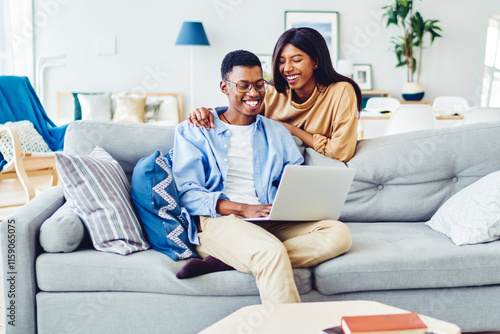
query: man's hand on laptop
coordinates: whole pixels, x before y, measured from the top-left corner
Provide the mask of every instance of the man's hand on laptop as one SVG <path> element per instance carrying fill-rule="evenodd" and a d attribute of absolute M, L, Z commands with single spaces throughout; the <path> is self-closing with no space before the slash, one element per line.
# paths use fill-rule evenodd
<path fill-rule="evenodd" d="M 272 205 L 271 204 L 257 205 L 250 205 L 244 204 L 245 208 L 244 214 L 242 216 L 246 218 L 248 218 L 267 217 L 269 214 L 271 210 Z"/>
<path fill-rule="evenodd" d="M 267 217 L 271 210 L 272 204 L 265 204 L 253 205 L 235 202 L 224 200 L 219 200 L 217 204 L 217 212 L 223 215 L 227 215 L 234 214 L 246 218 Z"/>

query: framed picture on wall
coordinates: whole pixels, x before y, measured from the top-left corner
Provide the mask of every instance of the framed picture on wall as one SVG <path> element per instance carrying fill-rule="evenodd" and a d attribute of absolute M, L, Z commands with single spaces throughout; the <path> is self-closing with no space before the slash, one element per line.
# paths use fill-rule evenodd
<path fill-rule="evenodd" d="M 268 82 L 272 81 L 273 77 L 272 60 L 272 55 L 268 54 L 257 54 L 258 57 L 261 62 L 262 66 L 264 80 L 268 81 Z"/>
<path fill-rule="evenodd" d="M 361 90 L 372 90 L 372 69 L 370 64 L 353 64 L 353 79 L 359 86 Z"/>
<path fill-rule="evenodd" d="M 320 32 L 325 39 L 329 49 L 333 65 L 336 66 L 338 58 L 338 50 L 339 46 L 338 37 L 338 12 L 330 11 L 285 11 L 285 31 L 291 28 L 306 27 L 312 28 Z"/>

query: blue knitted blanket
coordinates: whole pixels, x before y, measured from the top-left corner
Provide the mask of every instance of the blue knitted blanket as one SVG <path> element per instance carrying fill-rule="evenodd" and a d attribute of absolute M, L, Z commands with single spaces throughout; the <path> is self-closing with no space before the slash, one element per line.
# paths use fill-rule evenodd
<path fill-rule="evenodd" d="M 64 137 L 67 125 L 60 126 L 56 126 L 47 115 L 36 94 L 28 78 L 15 76 L 0 76 L 0 124 L 17 121 L 28 120 L 32 122 L 35 128 L 45 140 L 51 150 L 55 151 L 62 150 L 63 147 Z M 0 171 L 6 162 L 0 152 Z"/>

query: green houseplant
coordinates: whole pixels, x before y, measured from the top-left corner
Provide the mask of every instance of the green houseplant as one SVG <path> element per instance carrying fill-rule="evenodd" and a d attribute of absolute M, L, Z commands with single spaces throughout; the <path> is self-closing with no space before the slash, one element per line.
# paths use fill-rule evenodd
<path fill-rule="evenodd" d="M 440 37 L 441 28 L 436 25 L 440 20 L 424 20 L 420 13 L 413 10 L 413 0 L 395 0 L 389 5 L 382 7 L 385 11 L 384 15 L 387 19 L 387 27 L 393 25 L 402 28 L 402 35 L 391 39 L 393 50 L 397 59 L 397 63 L 396 67 L 406 67 L 407 75 L 407 82 L 403 87 L 403 98 L 410 100 L 422 100 L 424 93 L 423 88 L 419 81 L 422 61 L 422 51 L 424 47 L 426 36 L 430 36 L 429 46 L 433 44 L 435 38 Z"/>

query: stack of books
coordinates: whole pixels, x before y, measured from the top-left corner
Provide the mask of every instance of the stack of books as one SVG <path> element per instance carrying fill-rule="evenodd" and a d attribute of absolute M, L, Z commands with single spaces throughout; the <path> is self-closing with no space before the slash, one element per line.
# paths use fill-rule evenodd
<path fill-rule="evenodd" d="M 378 315 L 368 316 L 350 316 L 342 317 L 340 326 L 333 327 L 322 330 L 321 334 L 425 334 L 427 329 L 426 325 L 420 318 L 416 312 L 411 313 Z"/>

